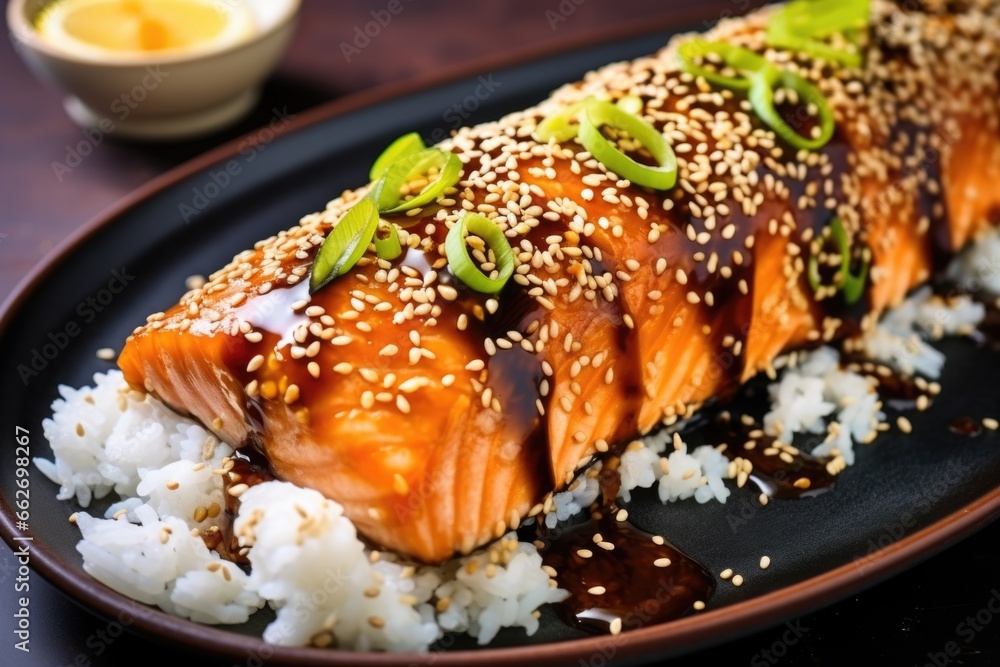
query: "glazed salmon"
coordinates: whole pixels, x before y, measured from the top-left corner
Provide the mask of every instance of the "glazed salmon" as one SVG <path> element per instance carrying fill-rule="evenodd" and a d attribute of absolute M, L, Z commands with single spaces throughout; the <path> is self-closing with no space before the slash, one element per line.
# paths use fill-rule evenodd
<path fill-rule="evenodd" d="M 391 219 L 406 228 L 406 251 L 395 261 L 378 260 L 371 250 L 345 275 L 310 295 L 309 273 L 320 244 L 365 189 L 349 192 L 292 228 L 255 245 L 131 335 L 118 361 L 128 381 L 200 420 L 227 442 L 262 453 L 276 477 L 319 490 L 344 506 L 346 513 L 371 542 L 430 563 L 470 551 L 544 510 L 551 493 L 565 486 L 583 466 L 661 424 L 686 416 L 707 401 L 726 397 L 786 351 L 857 334 L 939 268 L 941 262 L 994 222 L 1000 210 L 1000 11 L 992 2 L 966 2 L 949 14 L 929 3 L 919 11 L 876 0 L 862 69 L 824 66 L 803 55 L 768 49 L 767 57 L 810 78 L 828 100 L 837 124 L 833 140 L 817 151 L 794 150 L 762 123 L 740 93 L 718 88 L 679 70 L 676 50 L 684 35 L 654 56 L 606 67 L 560 89 L 538 107 L 456 133 L 438 147 L 460 156 L 462 180 L 434 204 Z M 544 143 L 532 138 L 539 120 L 587 97 L 641 99 L 643 117 L 665 135 L 678 157 L 678 185 L 663 193 L 620 180 L 574 141 Z M 497 296 L 473 292 L 452 274 L 443 247 L 446 234 L 465 210 L 487 215 L 504 230 L 517 258 L 514 276 Z M 864 298 L 852 305 L 840 294 L 814 290 L 806 270 L 835 216 L 849 234 L 857 262 L 871 261 Z M 765 53 L 763 36 L 771 9 L 721 24 L 707 36 Z"/>

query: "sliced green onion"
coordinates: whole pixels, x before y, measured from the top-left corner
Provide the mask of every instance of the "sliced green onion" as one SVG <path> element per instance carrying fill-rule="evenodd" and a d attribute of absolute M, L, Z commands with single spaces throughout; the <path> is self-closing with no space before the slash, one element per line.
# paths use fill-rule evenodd
<path fill-rule="evenodd" d="M 863 296 L 868 274 L 870 261 L 867 251 L 863 253 L 862 263 L 860 273 L 856 275 L 851 273 L 851 243 L 838 217 L 833 220 L 833 228 L 834 236 L 843 249 L 843 255 L 841 271 L 841 287 L 845 300 L 849 304 L 854 304 Z"/>
<path fill-rule="evenodd" d="M 643 110 L 643 103 L 642 99 L 634 95 L 627 95 L 622 97 L 616 102 L 616 106 L 626 112 L 637 116 L 641 114 Z"/>
<path fill-rule="evenodd" d="M 609 170 L 635 184 L 659 190 L 666 190 L 674 186 L 678 174 L 675 154 L 663 134 L 643 119 L 607 102 L 595 101 L 586 106 L 580 120 L 579 138 L 584 147 Z M 652 154 L 658 166 L 648 166 L 637 162 L 623 153 L 602 135 L 599 128 L 605 124 L 626 132 Z"/>
<path fill-rule="evenodd" d="M 350 270 L 364 254 L 375 232 L 379 220 L 375 205 L 369 198 L 363 198 L 347 211 L 326 238 L 313 263 L 310 280 L 310 292 L 314 293 L 334 279 Z"/>
<path fill-rule="evenodd" d="M 399 240 L 398 229 L 393 223 L 383 220 L 379 220 L 373 239 L 377 255 L 380 259 L 389 260 L 397 259 L 402 253 L 402 248 Z"/>
<path fill-rule="evenodd" d="M 512 275 L 515 267 L 515 256 L 506 236 L 494 222 L 480 214 L 465 213 L 447 234 L 445 246 L 449 268 L 454 275 L 470 288 L 480 293 L 493 294 L 499 292 Z M 498 277 L 486 276 L 470 257 L 466 241 L 466 232 L 474 234 L 482 239 L 493 253 Z"/>
<path fill-rule="evenodd" d="M 842 291 L 845 301 L 849 304 L 855 304 L 863 295 L 869 270 L 870 260 L 866 253 L 863 258 L 860 272 L 856 275 L 851 273 L 852 255 L 852 243 L 840 219 L 836 217 L 830 223 L 830 237 L 836 244 L 838 253 L 841 259 L 841 264 L 838 274 L 838 280 L 833 286 Z M 818 252 L 809 257 L 807 275 L 810 285 L 814 292 L 820 290 L 823 285 L 819 270 L 819 263 Z"/>
<path fill-rule="evenodd" d="M 827 144 L 833 136 L 835 125 L 832 111 L 825 97 L 815 86 L 801 76 L 793 72 L 770 67 L 759 70 L 752 76 L 749 96 L 749 100 L 755 112 L 778 136 L 797 149 L 818 150 Z M 774 104 L 774 91 L 776 87 L 790 88 L 798 94 L 801 104 L 813 104 L 819 113 L 819 137 L 806 137 L 800 134 L 784 120 Z"/>
<path fill-rule="evenodd" d="M 697 77 L 703 78 L 707 81 L 726 88 L 737 90 L 748 90 L 751 84 L 749 76 L 763 69 L 775 69 L 763 57 L 747 49 L 724 42 L 708 42 L 704 40 L 696 39 L 683 43 L 678 50 L 678 55 L 684 70 Z M 697 59 L 702 59 L 711 54 L 719 55 L 726 66 L 736 71 L 740 74 L 735 77 L 726 76 L 696 63 Z"/>
<path fill-rule="evenodd" d="M 865 29 L 870 19 L 870 0 L 795 0 L 786 4 L 771 17 L 771 21 L 781 17 L 795 33 L 803 36 L 824 37 L 834 34 Z"/>
<path fill-rule="evenodd" d="M 533 135 L 536 140 L 543 143 L 547 143 L 553 139 L 557 142 L 565 142 L 577 136 L 579 129 L 577 116 L 582 109 L 594 100 L 591 96 L 567 107 L 566 108 L 547 117 L 538 124 Z"/>
<path fill-rule="evenodd" d="M 820 40 L 836 33 L 844 33 L 848 36 L 865 29 L 869 23 L 870 9 L 869 0 L 799 0 L 789 3 L 773 14 L 769 21 L 766 40 L 768 45 L 801 52 L 822 59 L 841 63 L 849 67 L 856 68 L 861 67 L 862 61 L 856 40 L 851 40 L 847 49 L 839 48 Z"/>
<path fill-rule="evenodd" d="M 375 161 L 370 171 L 370 180 L 375 181 L 382 176 L 389 167 L 402 157 L 424 150 L 426 146 L 418 133 L 413 132 L 401 136 L 392 142 L 379 156 Z"/>
<path fill-rule="evenodd" d="M 433 203 L 446 189 L 455 185 L 460 179 L 462 171 L 462 162 L 455 154 L 432 148 L 423 150 L 404 156 L 393 162 L 382 177 L 382 181 L 373 188 L 378 206 L 378 212 L 384 214 L 395 214 Z M 437 178 L 426 186 L 413 198 L 403 201 L 401 195 L 403 187 L 406 183 L 426 174 L 436 168 L 439 172 Z"/>

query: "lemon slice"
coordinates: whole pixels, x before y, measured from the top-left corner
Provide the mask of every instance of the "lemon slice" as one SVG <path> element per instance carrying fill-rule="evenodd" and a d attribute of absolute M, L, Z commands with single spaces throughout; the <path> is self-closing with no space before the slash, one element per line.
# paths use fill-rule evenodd
<path fill-rule="evenodd" d="M 36 25 L 40 36 L 55 45 L 75 51 L 92 55 L 161 56 L 224 46 L 238 42 L 251 34 L 253 26 L 252 17 L 242 2 L 211 0 L 57 0 L 39 15 Z"/>

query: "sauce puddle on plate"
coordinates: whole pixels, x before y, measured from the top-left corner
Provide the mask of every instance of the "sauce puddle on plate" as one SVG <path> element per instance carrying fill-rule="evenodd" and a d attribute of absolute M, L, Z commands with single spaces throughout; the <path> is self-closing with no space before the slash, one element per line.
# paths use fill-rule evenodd
<path fill-rule="evenodd" d="M 540 539 L 543 544 L 541 551 L 544 563 L 555 570 L 557 584 L 571 595 L 557 607 L 566 622 L 588 632 L 616 634 L 621 631 L 674 620 L 695 610 L 697 603 L 704 603 L 714 592 L 715 580 L 705 568 L 659 537 L 640 530 L 627 521 L 619 508 L 612 506 L 603 511 L 596 511 L 589 521 L 561 531 L 542 531 Z"/>

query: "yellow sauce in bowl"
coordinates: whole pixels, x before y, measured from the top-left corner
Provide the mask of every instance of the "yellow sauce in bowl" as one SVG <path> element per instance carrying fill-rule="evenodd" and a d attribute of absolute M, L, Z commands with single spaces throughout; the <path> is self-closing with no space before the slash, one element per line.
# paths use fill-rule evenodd
<path fill-rule="evenodd" d="M 39 36 L 55 46 L 78 53 L 93 56 L 166 56 L 227 46 L 249 37 L 253 31 L 253 16 L 240 0 L 56 0 L 38 14 L 36 26 Z"/>

